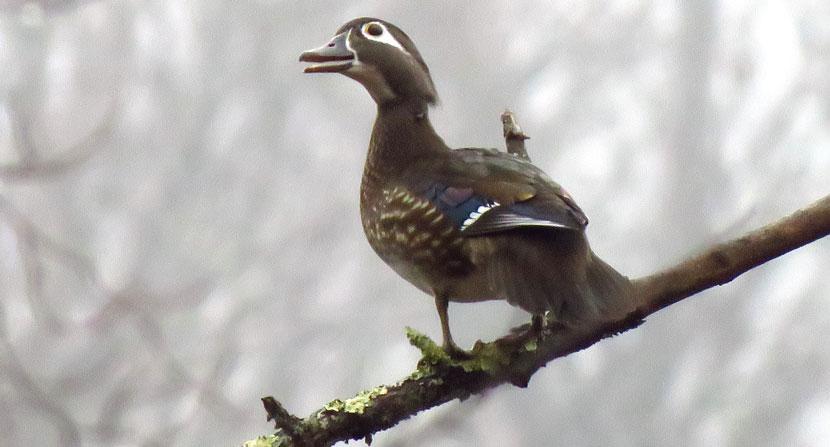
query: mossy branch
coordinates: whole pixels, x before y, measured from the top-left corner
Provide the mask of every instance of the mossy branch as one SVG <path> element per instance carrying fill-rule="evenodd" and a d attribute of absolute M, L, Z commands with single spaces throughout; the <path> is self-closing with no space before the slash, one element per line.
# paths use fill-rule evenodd
<path fill-rule="evenodd" d="M 470 358 L 463 360 L 452 359 L 428 337 L 407 327 L 407 338 L 424 354 L 414 372 L 394 385 L 377 387 L 345 400 L 336 399 L 303 419 L 290 415 L 272 396 L 262 399 L 270 420 L 274 420 L 277 430 L 276 434 L 246 442 L 245 447 L 288 446 L 326 446 L 342 440 L 365 439 L 370 443 L 372 434 L 389 428 L 419 412 L 456 399 L 463 399 L 506 382 L 524 388 L 533 374 L 550 361 L 584 349 L 605 338 L 635 328 L 650 314 L 709 288 L 726 283 L 749 270 L 786 253 L 830 234 L 830 194 L 807 207 L 771 224 L 751 232 L 739 238 L 717 245 L 671 268 L 633 281 L 637 305 L 623 320 L 609 321 L 575 329 L 547 326 L 542 340 L 522 343 L 510 336 L 488 343 L 477 343 Z M 503 121 L 507 145 L 511 153 L 527 158 L 524 148 L 524 135 L 509 112 L 504 112 Z"/>

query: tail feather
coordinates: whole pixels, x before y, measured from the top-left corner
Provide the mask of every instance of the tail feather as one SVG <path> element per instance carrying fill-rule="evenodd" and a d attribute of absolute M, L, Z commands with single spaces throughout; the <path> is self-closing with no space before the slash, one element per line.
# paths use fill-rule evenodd
<path fill-rule="evenodd" d="M 633 309 L 632 282 L 591 252 L 583 232 L 541 230 L 537 231 L 523 231 L 520 238 L 508 233 L 488 238 L 488 246 L 487 279 L 490 290 L 495 290 L 510 303 L 534 314 L 550 311 L 552 318 L 568 326 L 575 326 L 591 321 L 622 318 Z"/>
<path fill-rule="evenodd" d="M 591 251 L 586 277 L 593 300 L 599 304 L 599 317 L 614 319 L 623 317 L 633 310 L 633 302 L 632 285 L 629 279 L 617 271 L 597 256 Z"/>

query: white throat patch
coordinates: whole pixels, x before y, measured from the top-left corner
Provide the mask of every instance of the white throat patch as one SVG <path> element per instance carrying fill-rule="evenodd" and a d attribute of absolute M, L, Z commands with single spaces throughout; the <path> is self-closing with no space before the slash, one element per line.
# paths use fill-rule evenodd
<path fill-rule="evenodd" d="M 360 61 L 357 53 L 351 44 L 352 34 L 352 29 L 350 29 L 345 39 L 347 49 L 355 56 L 351 66 L 344 74 L 358 81 L 364 86 L 375 101 L 378 104 L 388 100 L 394 99 L 396 96 L 394 92 L 377 69 Z"/>

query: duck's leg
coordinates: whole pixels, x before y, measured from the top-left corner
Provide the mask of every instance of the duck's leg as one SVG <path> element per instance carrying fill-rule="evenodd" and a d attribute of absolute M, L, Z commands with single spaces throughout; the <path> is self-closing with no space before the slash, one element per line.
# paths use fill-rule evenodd
<path fill-rule="evenodd" d="M 438 312 L 442 330 L 443 342 L 443 349 L 452 357 L 459 358 L 468 357 L 470 354 L 463 350 L 456 345 L 452 337 L 449 326 L 448 309 L 448 299 L 445 293 L 438 292 L 434 292 L 435 302 L 436 308 Z"/>
<path fill-rule="evenodd" d="M 532 314 L 532 318 L 530 324 L 525 324 L 518 327 L 512 328 L 510 334 L 501 338 L 499 341 L 510 344 L 522 344 L 532 340 L 540 341 L 544 338 L 545 320 L 545 313 L 540 313 L 538 314 Z"/>

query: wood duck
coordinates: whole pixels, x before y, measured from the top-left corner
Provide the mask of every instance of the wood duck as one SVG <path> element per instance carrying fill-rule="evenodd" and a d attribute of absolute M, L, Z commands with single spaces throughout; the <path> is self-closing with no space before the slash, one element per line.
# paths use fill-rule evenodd
<path fill-rule="evenodd" d="M 377 115 L 372 132 L 360 190 L 360 209 L 363 229 L 372 248 L 399 275 L 434 298 L 441 323 L 444 349 L 453 354 L 464 354 L 454 342 L 450 331 L 447 310 L 449 301 L 468 302 L 502 299 L 533 314 L 531 330 L 538 334 L 546 311 L 551 320 L 568 327 L 584 324 L 609 315 L 623 317 L 631 308 L 630 281 L 592 253 L 584 232 L 589 220 L 571 196 L 536 166 L 517 156 L 495 150 L 474 148 L 450 149 L 433 129 L 427 110 L 438 98 L 427 66 L 410 38 L 394 24 L 374 18 L 357 18 L 343 25 L 326 45 L 302 53 L 299 61 L 313 63 L 305 68 L 305 73 L 341 73 L 361 83 L 377 104 Z"/>

